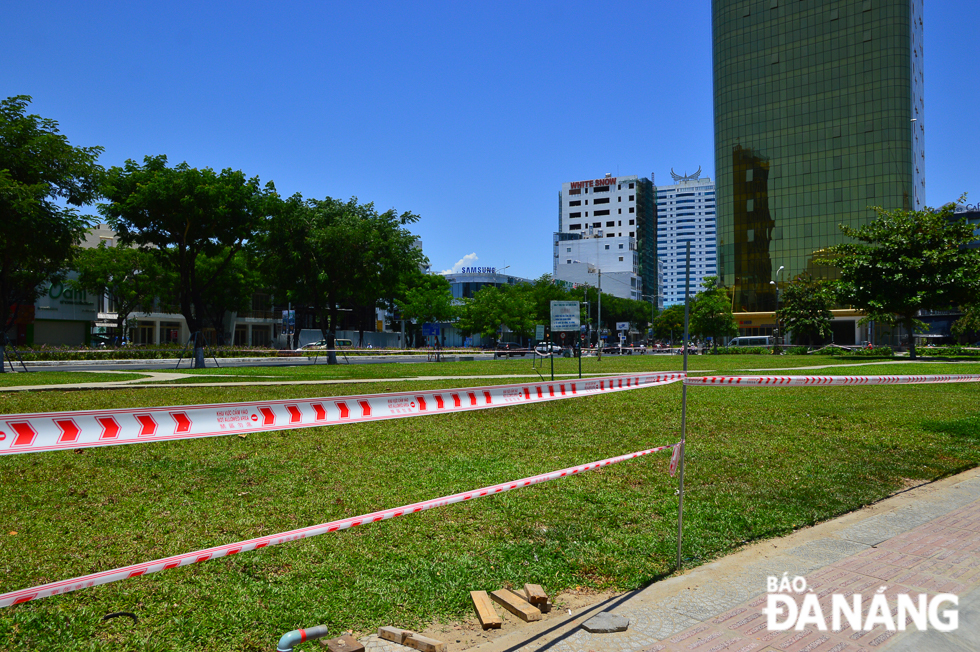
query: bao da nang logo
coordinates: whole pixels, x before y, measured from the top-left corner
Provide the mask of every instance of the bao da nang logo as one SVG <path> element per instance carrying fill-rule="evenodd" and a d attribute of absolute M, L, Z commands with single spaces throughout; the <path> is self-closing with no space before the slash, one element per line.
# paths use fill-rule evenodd
<path fill-rule="evenodd" d="M 770 631 L 801 630 L 811 625 L 820 631 L 841 631 L 846 625 L 856 631 L 869 631 L 880 625 L 891 631 L 906 631 L 908 624 L 921 631 L 931 628 L 941 632 L 948 632 L 958 628 L 958 610 L 947 607 L 958 607 L 958 595 L 944 593 L 935 595 L 898 593 L 890 596 L 886 595 L 887 586 L 880 586 L 868 601 L 859 593 L 832 593 L 828 613 L 820 602 L 820 596 L 808 587 L 804 577 L 798 576 L 790 578 L 785 573 L 782 578 L 769 576 L 767 583 L 767 607 L 761 611 L 767 615 L 767 626 Z"/>

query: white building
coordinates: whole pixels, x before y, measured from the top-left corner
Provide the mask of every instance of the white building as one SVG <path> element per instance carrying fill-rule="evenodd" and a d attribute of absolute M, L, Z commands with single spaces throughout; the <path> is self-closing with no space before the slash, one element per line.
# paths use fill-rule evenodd
<path fill-rule="evenodd" d="M 717 275 L 715 196 L 715 184 L 708 178 L 700 178 L 700 169 L 692 175 L 678 175 L 670 170 L 676 184 L 656 187 L 657 207 L 657 257 L 664 264 L 659 291 L 665 307 L 684 303 L 686 273 L 686 245 L 691 242 L 691 254 L 690 292 L 692 297 L 699 289 L 704 277 Z"/>
<path fill-rule="evenodd" d="M 657 279 L 655 212 L 653 188 L 650 180 L 636 176 L 616 177 L 606 174 L 604 178 L 563 183 L 559 200 L 559 229 L 554 235 L 553 277 L 557 280 L 598 286 L 598 270 L 602 271 L 602 291 L 623 298 L 643 300 L 644 287 L 656 287 Z"/>

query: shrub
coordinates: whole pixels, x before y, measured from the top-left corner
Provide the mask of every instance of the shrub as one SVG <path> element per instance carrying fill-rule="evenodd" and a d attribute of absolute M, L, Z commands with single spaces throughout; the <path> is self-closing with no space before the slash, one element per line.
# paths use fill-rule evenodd
<path fill-rule="evenodd" d="M 805 346 L 795 346 L 787 349 L 786 353 L 790 355 L 805 355 L 809 353 L 809 347 Z"/>
<path fill-rule="evenodd" d="M 719 354 L 736 355 L 753 355 L 770 354 L 771 350 L 764 347 L 718 347 L 717 352 Z"/>

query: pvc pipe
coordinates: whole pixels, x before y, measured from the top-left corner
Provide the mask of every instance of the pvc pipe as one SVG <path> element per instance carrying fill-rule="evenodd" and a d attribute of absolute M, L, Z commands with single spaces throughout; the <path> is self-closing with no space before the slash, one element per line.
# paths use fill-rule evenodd
<path fill-rule="evenodd" d="M 295 645 L 311 640 L 322 638 L 328 636 L 328 630 L 326 625 L 320 625 L 312 628 L 293 630 L 284 634 L 280 639 L 277 646 L 277 652 L 292 652 Z"/>

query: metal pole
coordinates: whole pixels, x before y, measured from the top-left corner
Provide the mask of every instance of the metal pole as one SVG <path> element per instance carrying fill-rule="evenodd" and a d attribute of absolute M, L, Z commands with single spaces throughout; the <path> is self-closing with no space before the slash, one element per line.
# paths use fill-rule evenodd
<path fill-rule="evenodd" d="M 549 351 L 551 362 L 551 380 L 554 381 L 554 362 L 553 339 L 553 333 L 549 333 L 549 339 L 548 337 L 549 347 Z"/>
<path fill-rule="evenodd" d="M 679 467 L 679 487 L 677 557 L 677 569 L 682 567 L 683 510 L 685 457 L 686 433 L 686 384 L 682 384 L 682 393 L 681 436 L 680 442 Z M 687 344 L 689 333 L 690 247 L 690 242 L 688 242 L 686 248 L 685 310 L 683 348 L 684 348 L 683 369 L 685 376 L 688 369 L 688 355 Z"/>
<path fill-rule="evenodd" d="M 601 269 L 597 268 L 596 267 L 598 275 L 598 305 L 597 310 L 598 332 L 598 360 L 601 361 L 602 353 L 602 336 L 601 313 Z"/>

